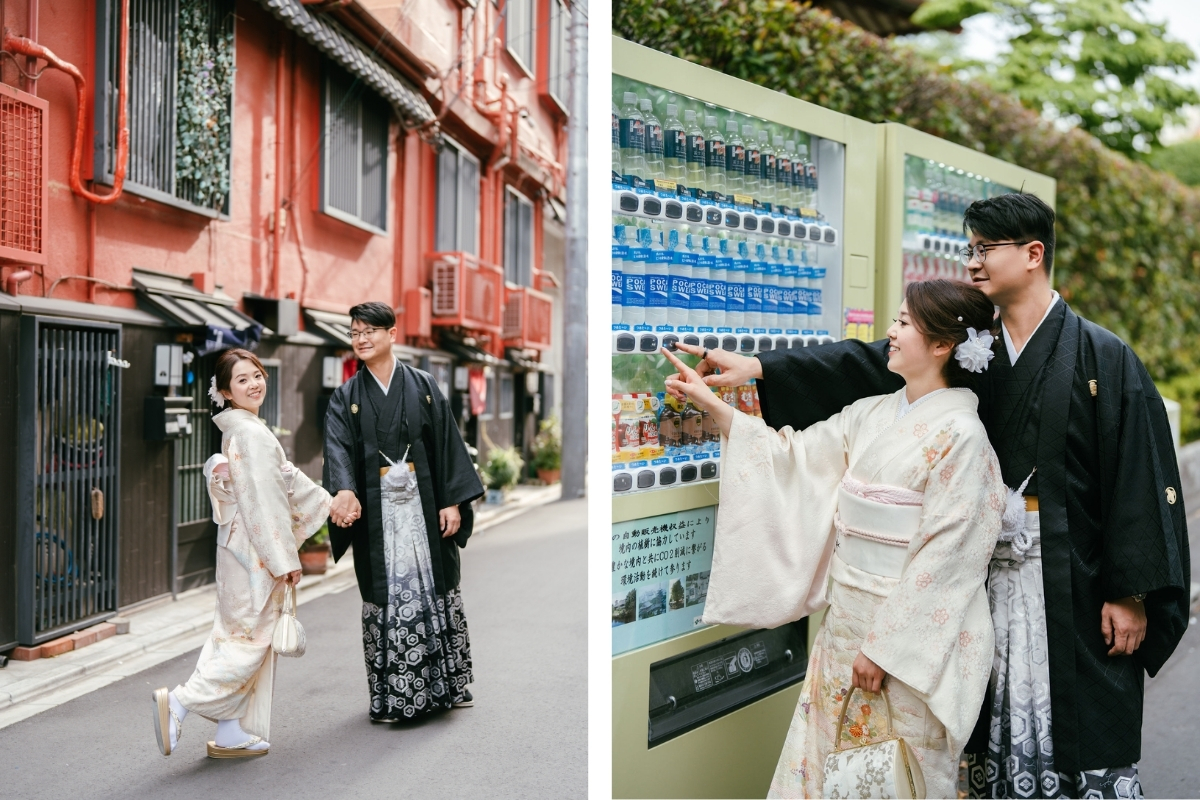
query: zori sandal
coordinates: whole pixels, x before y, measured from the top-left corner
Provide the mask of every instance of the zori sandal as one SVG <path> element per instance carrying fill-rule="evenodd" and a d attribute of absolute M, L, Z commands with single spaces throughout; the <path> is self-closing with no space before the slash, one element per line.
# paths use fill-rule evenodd
<path fill-rule="evenodd" d="M 175 742 L 179 741 L 182 735 L 182 724 L 170 706 L 168 689 L 164 687 L 153 691 L 152 696 L 155 704 L 154 719 L 154 724 L 156 736 L 161 753 L 165 756 L 169 756 L 173 749 L 170 734 L 170 722 L 173 718 L 176 725 L 176 731 Z"/>
<path fill-rule="evenodd" d="M 221 747 L 216 745 L 214 740 L 207 742 L 207 755 L 211 758 L 246 758 L 268 755 L 269 748 L 258 750 L 245 749 L 264 741 L 258 736 L 253 736 L 247 741 L 233 747 Z"/>

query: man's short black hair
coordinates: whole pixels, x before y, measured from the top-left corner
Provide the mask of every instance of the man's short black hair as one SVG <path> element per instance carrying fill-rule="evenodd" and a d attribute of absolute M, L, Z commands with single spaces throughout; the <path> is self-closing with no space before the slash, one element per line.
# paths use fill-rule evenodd
<path fill-rule="evenodd" d="M 389 304 L 381 302 L 366 302 L 355 306 L 350 309 L 349 314 L 353 320 L 358 320 L 364 324 L 378 328 L 390 329 L 396 325 L 395 313 Z"/>
<path fill-rule="evenodd" d="M 964 213 L 963 231 L 967 235 L 974 233 L 986 242 L 1017 241 L 1040 241 L 1044 246 L 1043 266 L 1048 276 L 1051 272 L 1055 248 L 1055 211 L 1035 195 L 1026 193 L 1011 193 L 973 202 Z"/>

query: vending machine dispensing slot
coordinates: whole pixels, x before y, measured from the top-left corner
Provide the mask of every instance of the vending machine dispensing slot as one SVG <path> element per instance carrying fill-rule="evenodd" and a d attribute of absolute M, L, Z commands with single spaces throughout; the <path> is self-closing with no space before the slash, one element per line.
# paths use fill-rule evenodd
<path fill-rule="evenodd" d="M 654 747 L 732 712 L 758 699 L 805 679 L 807 659 L 807 619 L 769 630 L 755 630 L 728 637 L 650 665 L 648 720 L 648 747 Z"/>

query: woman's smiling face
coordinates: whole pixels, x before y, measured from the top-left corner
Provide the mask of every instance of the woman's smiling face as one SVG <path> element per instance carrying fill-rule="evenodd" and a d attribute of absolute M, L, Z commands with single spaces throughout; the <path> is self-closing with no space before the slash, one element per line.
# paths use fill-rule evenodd
<path fill-rule="evenodd" d="M 909 314 L 906 302 L 902 302 L 897 317 L 887 331 L 887 335 L 890 341 L 888 352 L 888 369 L 904 377 L 923 371 L 937 360 L 933 348 L 913 323 Z"/>
<path fill-rule="evenodd" d="M 241 360 L 235 364 L 232 370 L 230 382 L 230 390 L 221 392 L 235 407 L 256 413 L 265 399 L 266 385 L 266 378 L 252 360 Z"/>

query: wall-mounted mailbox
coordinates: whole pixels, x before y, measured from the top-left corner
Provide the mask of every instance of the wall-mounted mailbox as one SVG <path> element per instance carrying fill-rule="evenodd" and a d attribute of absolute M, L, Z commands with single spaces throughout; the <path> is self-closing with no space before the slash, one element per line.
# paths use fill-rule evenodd
<path fill-rule="evenodd" d="M 191 411 L 193 402 L 191 397 L 173 397 L 151 396 L 145 398 L 143 418 L 144 426 L 144 438 L 149 441 L 163 441 L 183 438 L 189 436 L 192 432 Z"/>
<path fill-rule="evenodd" d="M 182 386 L 183 380 L 184 353 L 182 345 L 160 344 L 155 346 L 155 386 Z"/>

